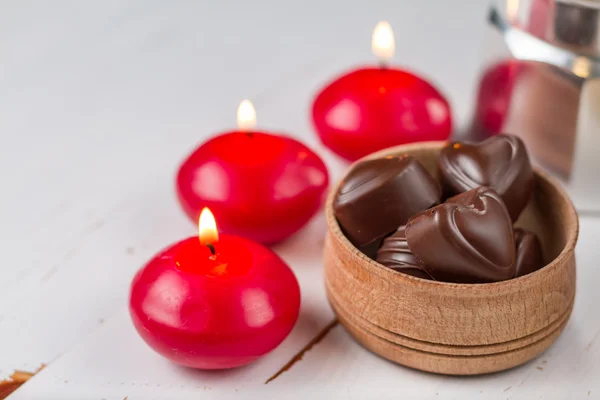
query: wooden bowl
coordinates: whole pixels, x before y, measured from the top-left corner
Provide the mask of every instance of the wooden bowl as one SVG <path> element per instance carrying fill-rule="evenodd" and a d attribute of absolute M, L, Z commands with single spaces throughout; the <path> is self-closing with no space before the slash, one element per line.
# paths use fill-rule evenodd
<path fill-rule="evenodd" d="M 370 259 L 356 249 L 343 234 L 334 216 L 332 204 L 338 188 L 333 188 L 326 205 L 328 232 L 324 257 L 326 290 L 330 302 L 341 323 L 360 344 L 379 355 L 400 364 L 425 371 L 454 375 L 473 375 L 501 371 L 527 362 L 546 350 L 557 338 L 567 323 L 573 308 L 576 272 L 574 251 L 578 234 L 578 218 L 571 201 L 555 180 L 536 170 L 533 198 L 515 225 L 534 231 L 541 241 L 546 265 L 538 271 L 522 277 L 502 282 L 483 284 L 457 284 L 425 280 L 391 270 Z M 438 179 L 438 155 L 445 142 L 429 142 L 395 147 L 372 154 L 366 158 L 408 154 L 418 159 Z"/>

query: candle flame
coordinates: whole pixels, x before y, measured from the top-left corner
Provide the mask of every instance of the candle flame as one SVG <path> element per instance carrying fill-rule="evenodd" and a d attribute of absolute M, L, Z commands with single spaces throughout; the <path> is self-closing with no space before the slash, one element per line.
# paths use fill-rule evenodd
<path fill-rule="evenodd" d="M 219 239 L 216 223 L 214 216 L 208 207 L 204 207 L 201 212 L 199 219 L 199 238 L 202 245 L 207 245 L 216 243 Z"/>
<path fill-rule="evenodd" d="M 249 131 L 253 130 L 256 126 L 256 112 L 254 107 L 250 101 L 245 98 L 240 104 L 237 111 L 237 123 L 239 131 Z"/>
<path fill-rule="evenodd" d="M 588 58 L 584 56 L 579 56 L 573 60 L 573 65 L 572 69 L 573 73 L 579 77 L 583 78 L 587 78 L 590 76 L 593 67 L 592 64 Z"/>
<path fill-rule="evenodd" d="M 373 32 L 372 39 L 372 51 L 382 64 L 390 61 L 394 55 L 395 49 L 395 41 L 393 32 L 390 24 L 386 21 L 380 21 L 376 26 Z"/>
<path fill-rule="evenodd" d="M 506 7 L 508 19 L 510 23 L 514 23 L 518 22 L 518 13 L 520 4 L 520 0 L 506 0 Z"/>

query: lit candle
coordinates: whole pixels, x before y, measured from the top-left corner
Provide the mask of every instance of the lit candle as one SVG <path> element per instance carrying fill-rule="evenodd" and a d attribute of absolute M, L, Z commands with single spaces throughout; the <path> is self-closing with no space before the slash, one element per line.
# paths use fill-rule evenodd
<path fill-rule="evenodd" d="M 302 143 L 285 135 L 256 130 L 256 111 L 247 99 L 239 105 L 237 116 L 238 130 L 220 134 L 199 146 L 181 165 L 177 178 L 177 191 L 181 206 L 192 221 L 197 221 L 201 210 L 205 207 L 212 208 L 223 232 L 234 234 L 267 244 L 280 242 L 302 228 L 321 207 L 325 191 L 328 185 L 328 174 L 325 165 L 317 155 Z"/>
<path fill-rule="evenodd" d="M 372 50 L 379 61 L 379 67 L 370 67 L 354 70 L 336 79 L 319 93 L 313 103 L 312 114 L 314 126 L 323 143 L 336 153 L 346 159 L 355 160 L 369 153 L 391 146 L 413 142 L 435 140 L 444 140 L 449 137 L 452 127 L 450 106 L 442 95 L 429 83 L 412 73 L 388 66 L 395 52 L 395 39 L 390 25 L 386 22 L 380 22 L 375 28 L 372 38 Z"/>
<path fill-rule="evenodd" d="M 300 295 L 298 283 L 291 269 L 274 253 L 262 245 L 240 237 L 218 234 L 215 220 L 209 209 L 204 209 L 199 219 L 199 235 L 178 242 L 156 255 L 137 273 L 131 285 L 130 298 L 130 312 L 135 328 L 146 343 L 161 355 L 181 365 L 203 369 L 219 369 L 235 367 L 250 363 L 279 345 L 292 329 L 299 315 Z"/>

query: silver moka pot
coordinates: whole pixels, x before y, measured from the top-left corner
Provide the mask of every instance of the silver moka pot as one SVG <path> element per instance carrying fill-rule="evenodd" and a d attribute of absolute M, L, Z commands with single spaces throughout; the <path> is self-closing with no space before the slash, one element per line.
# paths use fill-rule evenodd
<path fill-rule="evenodd" d="M 488 31 L 485 44 L 485 62 L 479 83 L 473 120 L 470 132 L 473 139 L 481 140 L 501 132 L 510 133 L 520 136 L 526 144 L 534 163 L 561 179 L 579 211 L 600 212 L 600 0 L 499 0 L 491 8 L 488 17 Z"/>

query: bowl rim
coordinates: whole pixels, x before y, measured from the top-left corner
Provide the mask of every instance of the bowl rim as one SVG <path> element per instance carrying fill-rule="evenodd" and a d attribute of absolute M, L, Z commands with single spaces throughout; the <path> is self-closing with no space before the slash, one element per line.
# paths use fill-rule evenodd
<path fill-rule="evenodd" d="M 429 280 L 416 277 L 393 270 L 382 265 L 371 259 L 358 250 L 343 233 L 333 211 L 333 202 L 342 181 L 350 170 L 358 163 L 368 159 L 383 157 L 409 151 L 420 150 L 437 150 L 454 141 L 426 141 L 389 147 L 362 157 L 351 164 L 343 175 L 330 190 L 325 206 L 326 222 L 330 233 L 338 239 L 346 251 L 353 257 L 357 257 L 364 262 L 376 273 L 385 278 L 402 279 L 425 286 L 476 290 L 495 288 L 501 288 L 536 279 L 540 275 L 558 267 L 565 263 L 574 251 L 579 233 L 579 220 L 574 205 L 558 180 L 538 168 L 534 168 L 535 177 L 545 181 L 557 191 L 560 201 L 567 206 L 567 213 L 566 220 L 571 222 L 562 225 L 567 231 L 567 241 L 560 253 L 551 261 L 532 273 L 503 281 L 487 283 L 458 283 Z"/>

